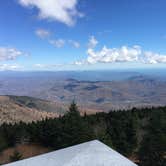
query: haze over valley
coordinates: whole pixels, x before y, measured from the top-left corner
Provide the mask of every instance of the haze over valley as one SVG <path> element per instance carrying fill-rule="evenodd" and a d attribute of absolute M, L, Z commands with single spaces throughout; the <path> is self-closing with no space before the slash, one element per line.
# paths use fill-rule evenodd
<path fill-rule="evenodd" d="M 57 103 L 62 109 L 63 107 L 61 114 L 63 114 L 66 107 L 74 100 L 76 101 L 82 110 L 89 110 L 90 112 L 94 112 L 107 111 L 121 109 L 126 109 L 134 107 L 140 107 L 163 106 L 166 104 L 166 81 L 165 70 L 152 70 L 120 71 L 77 71 L 55 72 L 1 72 L 0 83 L 0 95 L 28 96 L 40 99 L 47 100 L 51 103 Z M 49 109 L 45 107 L 47 112 L 54 112 L 53 109 Z"/>

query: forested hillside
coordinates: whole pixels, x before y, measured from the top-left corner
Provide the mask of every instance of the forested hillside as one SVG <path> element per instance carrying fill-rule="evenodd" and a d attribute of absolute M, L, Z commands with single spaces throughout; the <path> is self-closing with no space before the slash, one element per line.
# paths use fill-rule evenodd
<path fill-rule="evenodd" d="M 63 148 L 91 140 L 96 139 L 100 140 L 111 147 L 118 151 L 124 155 L 138 162 L 140 166 L 163 166 L 166 161 L 166 107 L 150 108 L 138 109 L 134 108 L 128 111 L 120 110 L 115 112 L 103 113 L 98 113 L 94 115 L 88 115 L 80 116 L 80 114 L 75 103 L 73 102 L 70 107 L 68 112 L 63 116 L 58 118 L 52 119 L 46 119 L 42 121 L 34 122 L 27 124 L 21 122 L 13 125 L 9 124 L 4 124 L 0 126 L 0 150 L 3 155 L 3 151 L 8 148 L 23 144 L 36 144 L 45 147 L 49 148 L 51 150 L 55 150 Z M 11 155 L 9 161 L 14 161 L 25 157 L 18 153 L 20 152 L 15 152 L 12 157 Z"/>

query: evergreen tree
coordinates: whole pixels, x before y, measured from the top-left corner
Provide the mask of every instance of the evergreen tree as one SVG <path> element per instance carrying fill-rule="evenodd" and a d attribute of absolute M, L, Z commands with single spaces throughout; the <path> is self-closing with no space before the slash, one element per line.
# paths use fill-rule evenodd
<path fill-rule="evenodd" d="M 80 114 L 77 106 L 75 102 L 73 101 L 70 106 L 69 108 L 69 112 L 66 113 L 62 119 L 64 125 L 64 129 L 63 134 L 65 142 L 70 145 L 73 145 L 90 140 L 91 138 L 92 140 L 91 132 L 89 128 L 87 128 L 87 126 L 84 121 Z"/>
<path fill-rule="evenodd" d="M 165 166 L 166 162 L 165 154 L 166 150 L 166 120 L 166 113 L 163 111 L 161 111 L 159 115 L 158 110 L 153 110 L 152 113 L 147 130 L 147 132 L 144 136 L 142 141 L 140 150 L 139 151 L 139 157 L 141 162 L 140 165 L 143 166 Z"/>
<path fill-rule="evenodd" d="M 0 154 L 6 147 L 7 149 L 8 145 L 6 140 L 0 133 Z"/>

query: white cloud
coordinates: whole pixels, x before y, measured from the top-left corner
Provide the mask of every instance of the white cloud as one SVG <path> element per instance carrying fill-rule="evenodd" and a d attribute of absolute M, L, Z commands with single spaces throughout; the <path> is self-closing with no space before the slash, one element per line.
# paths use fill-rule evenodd
<path fill-rule="evenodd" d="M 0 71 L 13 70 L 11 71 L 18 70 L 19 70 L 23 68 L 24 67 L 17 64 L 11 64 L 13 65 L 9 64 L 0 64 Z"/>
<path fill-rule="evenodd" d="M 98 42 L 93 35 L 92 37 L 90 37 L 88 46 L 87 53 L 88 56 L 86 60 L 79 61 L 75 62 L 76 65 L 87 64 L 105 63 L 122 62 L 135 62 L 153 64 L 162 63 L 166 63 L 166 55 L 164 55 L 157 53 L 146 51 L 145 51 L 139 46 L 133 46 L 131 47 L 123 46 L 119 48 L 107 48 L 105 45 L 101 50 L 97 51 L 96 52 L 95 48 L 98 43 Z"/>
<path fill-rule="evenodd" d="M 141 48 L 137 46 L 134 46 L 131 48 L 124 46 L 120 48 L 107 48 L 105 45 L 100 51 L 96 52 L 95 53 L 94 49 L 89 48 L 87 51 L 88 56 L 87 60 L 88 62 L 93 64 L 94 63 L 100 62 L 104 63 L 113 62 L 129 62 L 138 61 L 138 56 L 141 55 Z"/>
<path fill-rule="evenodd" d="M 38 37 L 43 38 L 41 39 L 48 38 L 50 35 L 50 31 L 43 29 L 37 29 L 35 32 L 35 33 Z"/>
<path fill-rule="evenodd" d="M 71 44 L 73 47 L 78 48 L 80 47 L 80 43 L 76 41 L 72 40 L 68 40 L 69 44 Z"/>
<path fill-rule="evenodd" d="M 77 61 L 73 64 L 78 65 L 82 65 L 82 62 Z"/>
<path fill-rule="evenodd" d="M 84 60 L 80 61 L 76 61 L 70 65 L 76 65 L 80 66 L 83 65 L 88 64 L 87 60 Z"/>
<path fill-rule="evenodd" d="M 68 44 L 69 45 L 75 48 L 80 48 L 80 43 L 74 40 L 59 39 L 51 39 L 53 40 L 49 40 L 49 43 L 53 45 L 54 47 L 61 48 Z"/>
<path fill-rule="evenodd" d="M 58 68 L 64 66 L 64 64 L 36 64 L 33 66 L 39 69 L 49 69 Z"/>
<path fill-rule="evenodd" d="M 99 43 L 98 42 L 94 36 L 91 36 L 88 43 L 88 48 L 92 48 L 90 49 L 97 47 L 95 46 Z"/>
<path fill-rule="evenodd" d="M 79 42 L 74 40 L 60 39 L 50 39 L 51 35 L 51 32 L 45 29 L 39 28 L 41 29 L 37 29 L 35 32 L 35 34 L 39 37 L 43 39 L 46 39 L 49 43 L 58 48 L 61 48 L 65 46 L 65 44 L 69 44 L 71 46 L 75 48 L 79 48 L 80 47 L 80 43 Z"/>
<path fill-rule="evenodd" d="M 19 0 L 19 3 L 24 6 L 27 7 L 34 7 L 38 9 L 39 11 L 39 18 L 44 19 L 49 19 L 59 21 L 66 24 L 70 26 L 74 24 L 76 19 L 76 18 L 84 16 L 83 15 L 83 14 L 77 11 L 76 7 L 78 2 L 78 0 Z"/>
<path fill-rule="evenodd" d="M 0 61 L 14 60 L 18 57 L 22 55 L 24 55 L 24 53 L 23 52 L 18 50 L 14 48 L 0 47 Z"/>
<path fill-rule="evenodd" d="M 58 39 L 56 40 L 50 40 L 49 43 L 58 48 L 60 48 L 64 47 L 64 46 L 66 42 L 64 39 Z"/>
<path fill-rule="evenodd" d="M 45 68 L 45 65 L 41 64 L 35 64 L 34 66 L 38 68 Z"/>
<path fill-rule="evenodd" d="M 145 55 L 144 62 L 147 63 L 155 64 L 160 63 L 166 63 L 166 55 L 158 54 L 159 53 L 147 52 L 148 51 L 144 52 L 144 57 Z"/>

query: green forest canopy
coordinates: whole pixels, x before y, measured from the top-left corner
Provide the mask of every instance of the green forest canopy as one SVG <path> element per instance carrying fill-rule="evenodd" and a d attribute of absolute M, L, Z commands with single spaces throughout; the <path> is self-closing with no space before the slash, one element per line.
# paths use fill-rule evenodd
<path fill-rule="evenodd" d="M 97 139 L 103 142 L 121 153 L 126 156 L 137 156 L 140 162 L 139 164 L 142 166 L 163 166 L 166 162 L 166 107 L 150 108 L 145 108 L 139 109 L 135 108 L 126 111 L 122 110 L 116 111 L 117 112 L 112 111 L 108 113 L 97 113 L 94 115 L 87 115 L 81 116 L 78 110 L 77 105 L 73 102 L 70 107 L 68 112 L 63 116 L 58 118 L 52 119 L 47 119 L 37 122 L 33 122 L 28 124 L 21 122 L 17 124 L 4 124 L 0 126 L 0 149 L 1 153 L 6 148 L 15 146 L 16 144 L 31 143 L 39 143 L 43 146 L 49 147 L 53 150 L 59 149 L 74 145 L 91 140 Z"/>

